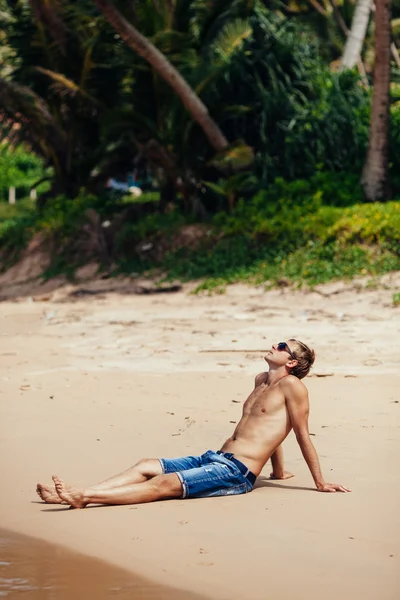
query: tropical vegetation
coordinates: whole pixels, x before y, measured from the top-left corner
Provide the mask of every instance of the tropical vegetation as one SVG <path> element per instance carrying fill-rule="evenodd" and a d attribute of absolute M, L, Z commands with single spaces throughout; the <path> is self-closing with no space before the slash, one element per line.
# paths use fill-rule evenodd
<path fill-rule="evenodd" d="M 397 199 L 400 195 L 400 5 L 383 0 L 321 0 L 144 0 L 138 4 L 105 0 L 82 0 L 79 4 L 63 0 L 0 0 L 0 136 L 0 243 L 4 265 L 39 231 L 46 237 L 53 259 L 49 272 L 94 259 L 110 270 L 134 272 L 155 270 L 178 277 L 248 278 L 316 282 L 326 278 L 398 269 L 400 232 Z M 126 181 L 130 177 L 142 191 L 141 196 L 109 189 L 110 180 Z M 10 186 L 16 187 L 17 205 L 5 206 Z M 21 200 L 36 188 L 38 201 Z"/>

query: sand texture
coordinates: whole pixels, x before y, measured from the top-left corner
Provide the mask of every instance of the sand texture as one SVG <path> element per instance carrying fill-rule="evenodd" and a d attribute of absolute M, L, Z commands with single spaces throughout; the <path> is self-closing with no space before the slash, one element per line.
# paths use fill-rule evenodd
<path fill-rule="evenodd" d="M 68 286 L 32 297 L 26 292 L 16 301 L 9 298 L 0 305 L 0 526 L 107 561 L 158 583 L 217 599 L 280 600 L 330 599 L 397 600 L 400 596 L 400 310 L 390 302 L 400 276 L 392 275 L 377 289 L 335 283 L 310 293 L 232 286 L 223 296 L 192 296 L 187 289 L 171 294 L 136 294 L 127 281 L 119 286 L 107 280 L 82 287 Z M 266 368 L 262 355 L 272 344 L 293 336 L 315 347 L 317 359 L 311 375 L 306 379 L 311 401 L 310 428 L 326 480 L 351 487 L 352 494 L 320 494 L 316 490 L 293 434 L 284 443 L 286 466 L 296 477 L 284 482 L 269 481 L 270 465 L 266 465 L 253 492 L 243 496 L 190 500 L 173 500 L 138 506 L 98 507 L 76 510 L 42 504 L 35 494 L 36 481 L 49 482 L 54 472 L 73 484 L 86 486 L 123 470 L 143 457 L 173 457 L 219 449 L 240 417 L 241 405 L 253 387 L 255 375 Z"/>

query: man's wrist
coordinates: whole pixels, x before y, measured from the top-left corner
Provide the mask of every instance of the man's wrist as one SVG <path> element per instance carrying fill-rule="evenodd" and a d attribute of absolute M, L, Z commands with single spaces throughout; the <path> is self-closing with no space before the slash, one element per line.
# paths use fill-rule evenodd
<path fill-rule="evenodd" d="M 272 474 L 272 476 L 278 479 L 279 479 L 283 478 L 284 474 L 284 469 L 273 469 Z"/>

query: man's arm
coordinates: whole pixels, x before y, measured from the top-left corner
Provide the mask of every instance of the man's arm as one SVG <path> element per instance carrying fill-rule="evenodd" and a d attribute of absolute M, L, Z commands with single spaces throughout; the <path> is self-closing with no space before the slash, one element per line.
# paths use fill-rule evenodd
<path fill-rule="evenodd" d="M 325 492 L 349 492 L 349 489 L 341 485 L 328 483 L 323 478 L 317 453 L 311 440 L 308 427 L 309 405 L 308 393 L 306 387 L 298 380 L 289 376 L 284 382 L 283 389 L 285 394 L 286 402 L 292 426 L 304 458 L 309 468 L 318 491 Z"/>
<path fill-rule="evenodd" d="M 270 476 L 271 479 L 288 479 L 294 476 L 293 474 L 289 472 L 284 470 L 284 459 L 282 445 L 280 445 L 274 452 L 271 456 L 271 461 L 273 470 Z"/>

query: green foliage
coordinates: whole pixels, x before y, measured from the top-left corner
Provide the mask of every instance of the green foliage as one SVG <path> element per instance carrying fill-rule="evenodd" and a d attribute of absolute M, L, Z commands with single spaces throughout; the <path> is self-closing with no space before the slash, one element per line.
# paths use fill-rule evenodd
<path fill-rule="evenodd" d="M 185 210 L 191 210 L 199 199 L 210 213 L 233 207 L 240 196 L 248 197 L 281 177 L 287 180 L 312 178 L 321 171 L 334 173 L 325 187 L 334 190 L 334 178 L 345 171 L 359 178 L 367 145 L 370 111 L 370 95 L 353 72 L 335 74 L 330 71 L 327 59 L 337 58 L 337 24 L 331 14 L 325 18 L 314 14 L 308 5 L 296 4 L 296 19 L 285 10 L 286 2 L 268 5 L 256 0 L 222 0 L 206 3 L 195 0 L 156 3 L 149 0 L 133 8 L 117 2 L 125 17 L 155 44 L 181 73 L 203 101 L 229 141 L 230 148 L 216 157 L 204 133 L 188 112 L 182 108 L 182 102 L 161 77 L 118 36 L 91 0 L 75 3 L 64 0 L 46 4 L 46 9 L 33 11 L 25 0 L 7 4 L 3 38 L 11 59 L 9 71 L 0 88 L 0 106 L 5 116 L 0 127 L 4 134 L 26 140 L 52 167 L 52 196 L 64 195 L 67 200 L 76 197 L 82 187 L 89 193 L 100 194 L 108 177 L 122 175 L 136 167 L 159 184 L 160 189 L 170 187 L 168 202 L 178 204 L 183 194 Z M 400 125 L 397 108 L 393 106 L 392 149 L 393 188 L 399 187 Z M 244 169 L 255 182 L 232 191 L 232 176 L 241 175 Z"/>
<path fill-rule="evenodd" d="M 39 181 L 45 177 L 45 171 L 42 160 L 38 156 L 22 147 L 13 148 L 6 144 L 0 144 L 0 201 L 7 201 L 9 188 L 12 186 L 16 188 L 16 192 L 17 200 L 22 197 L 28 195 L 30 191 Z M 39 187 L 39 192 L 47 188 L 42 183 Z"/>
<path fill-rule="evenodd" d="M 333 210 L 333 206 L 340 206 L 352 204 L 362 199 L 361 189 L 356 177 L 344 174 L 336 175 L 321 172 L 307 180 L 304 179 L 286 182 L 282 178 L 278 178 L 264 190 L 257 193 L 250 203 L 242 198 L 233 214 L 219 213 L 214 219 L 215 224 L 227 235 L 239 233 L 245 233 L 251 237 L 258 236 L 266 243 L 271 245 L 283 240 L 287 243 L 297 246 L 310 238 L 318 239 L 337 218 L 337 211 Z"/>
<path fill-rule="evenodd" d="M 125 68 L 129 53 L 124 43 L 116 38 L 114 30 L 99 15 L 94 3 L 88 0 L 79 3 L 79 7 L 67 2 L 47 3 L 42 9 L 36 4 L 19 0 L 7 4 L 7 18 L 4 23 L 3 35 L 13 57 L 7 78 L 2 80 L 0 86 L 0 103 L 2 114 L 0 137 L 26 143 L 52 167 L 52 195 L 64 194 L 68 198 L 74 197 L 82 186 L 99 189 L 106 179 L 121 168 L 131 165 L 131 155 L 121 152 L 121 146 L 126 150 L 127 136 L 119 133 L 117 141 L 102 134 L 103 120 L 110 111 L 124 105 L 125 98 L 131 93 L 131 69 Z"/>
<path fill-rule="evenodd" d="M 18 201 L 14 206 L 4 202 L 0 202 L 0 251 L 2 256 L 0 262 L 0 269 L 4 270 L 11 263 L 18 259 L 20 253 L 26 246 L 34 233 L 37 216 L 34 204 L 29 198 Z M 4 257 L 7 256 L 7 261 Z"/>
<path fill-rule="evenodd" d="M 238 51 L 242 45 L 244 40 L 252 34 L 252 28 L 249 20 L 244 20 L 239 18 L 231 22 L 227 23 L 219 33 L 218 36 L 213 44 L 212 48 L 216 55 L 226 61 L 230 59 L 234 53 Z"/>
<path fill-rule="evenodd" d="M 241 199 L 231 213 L 220 212 L 206 225 L 197 224 L 183 215 L 177 207 L 164 214 L 154 211 L 124 222 L 113 244 L 113 256 L 118 272 L 164 272 L 168 277 L 186 280 L 203 279 L 200 290 L 222 292 L 226 284 L 241 281 L 272 284 L 282 281 L 311 286 L 337 278 L 350 278 L 360 274 L 374 276 L 400 268 L 400 202 L 395 202 L 341 206 L 357 196 L 352 190 L 354 182 L 351 177 L 343 175 L 344 186 L 337 206 L 333 206 L 334 194 L 328 187 L 329 178 L 320 173 L 309 181 L 303 180 L 288 182 L 278 179 L 264 191 L 258 193 L 250 200 Z M 113 221 L 121 211 L 137 204 L 126 204 L 123 196 L 116 212 L 115 200 L 88 195 L 83 192 L 69 203 L 62 197 L 57 198 L 38 215 L 33 211 L 31 202 L 27 200 L 12 207 L 4 204 L 0 216 L 0 245 L 2 249 L 23 247 L 34 233 L 40 232 L 55 243 L 57 249 L 49 276 L 53 273 L 72 269 L 85 260 L 85 252 L 76 253 L 76 249 L 82 248 L 87 222 L 87 209 L 94 209 L 102 219 Z M 197 241 L 188 244 L 182 232 L 189 226 L 198 231 Z M 152 202 L 146 202 L 143 207 L 151 206 Z"/>
<path fill-rule="evenodd" d="M 62 195 L 55 197 L 45 208 L 38 217 L 36 224 L 37 231 L 42 231 L 48 238 L 51 235 L 59 235 L 66 240 L 74 235 L 85 222 L 85 211 L 90 208 L 94 208 L 98 202 L 97 197 L 81 193 L 74 200 L 68 200 Z"/>
<path fill-rule="evenodd" d="M 368 140 L 370 105 L 370 94 L 360 85 L 358 76 L 351 72 L 333 74 L 320 59 L 319 45 L 294 23 L 257 8 L 250 19 L 254 34 L 243 43 L 243 51 L 239 53 L 229 71 L 216 81 L 212 89 L 204 94 L 208 104 L 216 104 L 218 122 L 222 123 L 229 136 L 240 134 L 248 145 L 254 148 L 256 158 L 255 171 L 262 187 L 271 183 L 277 177 L 288 179 L 311 177 L 318 170 L 329 170 L 333 172 L 352 171 L 359 174 L 364 160 Z M 235 106 L 245 107 L 249 110 L 235 112 L 230 105 L 234 81 L 235 85 Z"/>
<path fill-rule="evenodd" d="M 230 215 L 222 212 L 215 216 L 209 226 L 208 233 L 194 248 L 168 246 L 165 239 L 173 239 L 182 224 L 177 213 L 171 213 L 167 220 L 146 219 L 144 227 L 136 224 L 134 238 L 131 230 L 126 229 L 122 251 L 126 253 L 140 238 L 151 242 L 156 250 L 158 243 L 166 248 L 160 257 L 153 252 L 145 257 L 126 256 L 124 269 L 147 270 L 156 268 L 168 273 L 169 277 L 189 280 L 206 278 L 198 290 L 223 289 L 224 285 L 238 281 L 277 283 L 282 280 L 299 284 L 314 285 L 338 278 L 349 278 L 359 275 L 376 275 L 400 268 L 400 202 L 357 204 L 343 208 L 340 204 L 357 195 L 351 192 L 351 177 L 342 177 L 350 184 L 339 199 L 339 206 L 330 205 L 334 195 L 327 194 L 328 204 L 324 204 L 327 181 L 320 173 L 312 182 L 303 180 L 286 183 L 279 179 L 264 192 L 260 192 L 250 201 L 240 201 Z"/>
<path fill-rule="evenodd" d="M 396 292 L 395 294 L 394 292 L 392 299 L 392 303 L 394 307 L 400 306 L 400 292 Z"/>
<path fill-rule="evenodd" d="M 290 282 L 312 286 L 318 284 L 328 282 L 335 279 L 349 279 L 355 276 L 364 275 L 377 275 L 398 269 L 400 265 L 399 257 L 391 252 L 379 247 L 370 247 L 359 244 L 347 245 L 336 241 L 329 243 L 311 243 L 293 253 L 289 254 L 287 258 L 267 269 L 261 270 L 257 278 L 260 281 L 268 280 L 276 281 L 283 278 Z"/>
<path fill-rule="evenodd" d="M 157 212 L 146 216 L 135 223 L 128 223 L 122 230 L 120 236 L 120 240 L 123 240 L 123 238 L 131 236 L 138 241 L 143 240 L 151 236 L 171 233 L 178 230 L 185 222 L 183 215 L 176 209 L 173 209 L 172 211 L 164 215 Z"/>
<path fill-rule="evenodd" d="M 391 121 L 390 136 L 391 160 L 390 165 L 392 189 L 396 191 L 400 190 L 400 99 L 391 108 Z"/>
<path fill-rule="evenodd" d="M 328 233 L 328 237 L 342 241 L 347 244 L 358 243 L 356 242 L 371 244 L 376 243 L 391 247 L 400 254 L 400 202 L 389 202 L 382 204 L 378 203 L 368 204 L 362 206 L 358 205 L 346 208 L 342 213 L 340 217 L 330 229 Z"/>

